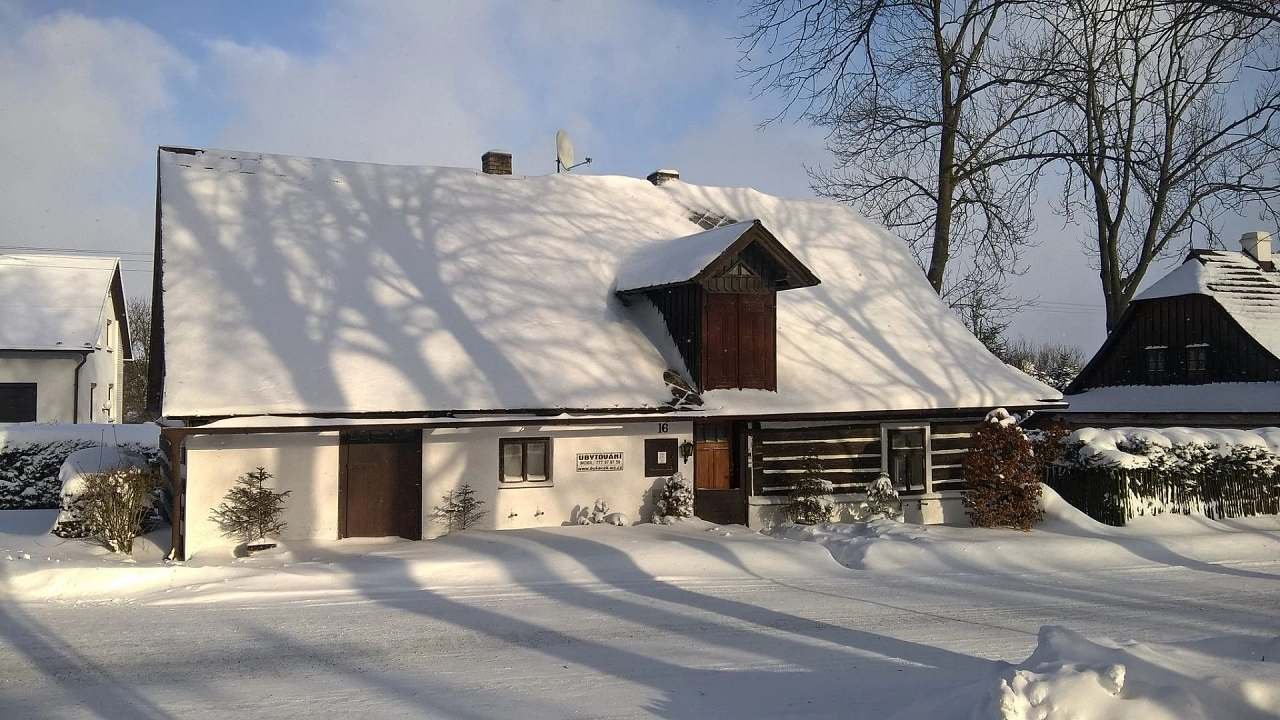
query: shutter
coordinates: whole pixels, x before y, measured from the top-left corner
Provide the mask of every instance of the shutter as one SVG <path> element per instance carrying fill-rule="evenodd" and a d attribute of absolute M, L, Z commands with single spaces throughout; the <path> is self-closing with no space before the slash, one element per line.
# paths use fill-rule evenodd
<path fill-rule="evenodd" d="M 703 390 L 738 387 L 738 375 L 739 355 L 737 335 L 738 326 L 737 295 L 721 293 L 707 293 L 705 297 L 704 348 Z"/>
<path fill-rule="evenodd" d="M 775 323 L 774 294 L 739 294 L 738 333 L 739 387 L 776 390 Z"/>

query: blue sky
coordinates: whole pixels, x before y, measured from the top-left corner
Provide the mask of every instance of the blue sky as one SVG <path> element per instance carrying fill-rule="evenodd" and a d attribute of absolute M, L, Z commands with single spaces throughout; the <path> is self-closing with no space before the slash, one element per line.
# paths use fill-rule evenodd
<path fill-rule="evenodd" d="M 776 110 L 774 98 L 758 97 L 737 72 L 738 6 L 733 2 L 642 0 L 602 2 L 474 0 L 470 2 L 228 1 L 194 3 L 84 0 L 61 3 L 0 2 L 0 179 L 8 190 L 0 200 L 8 244 L 147 252 L 152 244 L 155 145 L 206 146 L 396 163 L 474 166 L 489 147 L 511 150 L 517 173 L 540 174 L 554 170 L 553 133 L 562 126 L 572 133 L 580 155 L 596 158 L 586 172 L 642 176 L 659 167 L 677 167 L 690 182 L 749 186 L 785 196 L 809 196 L 805 166 L 826 162 L 823 132 L 787 121 L 758 129 Z M 1028 255 L 1029 273 L 1014 284 L 1021 294 L 1057 304 L 1024 312 L 1013 325 L 1016 334 L 1076 343 L 1091 351 L 1103 337 L 1097 281 L 1080 247 L 1080 228 L 1065 227 L 1046 210 L 1041 216 L 1041 246 Z M 135 255 L 126 265 L 129 292 L 149 293 L 145 257 Z"/>

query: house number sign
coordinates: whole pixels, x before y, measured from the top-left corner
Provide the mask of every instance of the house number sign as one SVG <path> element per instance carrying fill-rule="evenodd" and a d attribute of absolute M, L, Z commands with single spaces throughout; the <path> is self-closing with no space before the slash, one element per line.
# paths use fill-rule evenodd
<path fill-rule="evenodd" d="M 623 471 L 623 451 L 618 451 L 605 452 L 577 453 L 576 458 L 576 468 L 577 472 L 592 471 Z"/>

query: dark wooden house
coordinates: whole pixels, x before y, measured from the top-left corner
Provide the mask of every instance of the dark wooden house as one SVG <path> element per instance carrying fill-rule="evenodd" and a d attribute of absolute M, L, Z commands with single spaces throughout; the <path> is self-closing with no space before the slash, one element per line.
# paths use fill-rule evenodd
<path fill-rule="evenodd" d="M 1074 426 L 1158 426 L 1255 427 L 1280 424 L 1280 274 L 1272 261 L 1269 235 L 1249 232 L 1241 239 L 1242 251 L 1194 250 L 1179 267 L 1135 297 L 1114 331 L 1065 392 L 1071 407 L 1060 415 Z"/>

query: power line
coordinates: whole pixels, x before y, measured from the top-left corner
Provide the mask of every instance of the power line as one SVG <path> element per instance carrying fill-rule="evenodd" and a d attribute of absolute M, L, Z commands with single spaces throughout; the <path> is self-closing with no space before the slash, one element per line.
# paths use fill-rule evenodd
<path fill-rule="evenodd" d="M 0 251 L 14 251 L 44 253 L 82 254 L 105 255 L 134 255 L 151 257 L 154 253 L 150 251 L 140 251 L 116 249 L 63 248 L 46 246 L 0 245 Z"/>

